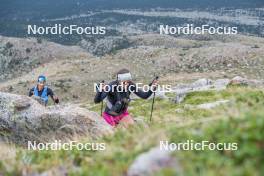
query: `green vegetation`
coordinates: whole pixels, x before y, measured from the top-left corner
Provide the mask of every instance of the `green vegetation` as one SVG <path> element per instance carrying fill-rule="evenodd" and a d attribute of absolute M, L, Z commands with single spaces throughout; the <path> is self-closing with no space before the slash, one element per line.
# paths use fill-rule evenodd
<path fill-rule="evenodd" d="M 184 142 L 188 140 L 192 140 L 196 142 L 207 141 L 215 143 L 238 143 L 238 151 L 212 151 L 208 150 L 200 151 L 184 151 L 174 152 L 173 155 L 179 162 L 184 175 L 264 175 L 264 169 L 263 165 L 264 159 L 264 94 L 263 90 L 244 87 L 230 87 L 224 91 L 214 92 L 211 91 L 190 93 L 182 104 L 175 104 L 167 100 L 158 99 L 155 104 L 154 117 L 153 115 L 154 122 L 147 128 L 140 125 L 132 127 L 126 130 L 120 129 L 112 136 L 107 136 L 95 142 L 105 142 L 107 149 L 103 151 L 29 151 L 20 147 L 16 147 L 18 151 L 15 159 L 11 161 L 4 161 L 0 162 L 0 173 L 7 175 L 19 175 L 23 169 L 27 168 L 27 172 L 43 172 L 50 169 L 58 170 L 62 167 L 71 172 L 70 175 L 124 175 L 131 164 L 140 153 L 147 151 L 151 148 L 159 145 L 159 141 L 164 140 L 175 143 Z M 136 100 L 131 103 L 131 107 L 130 111 L 133 116 L 143 118 L 148 123 L 151 104 L 151 100 Z M 194 108 L 190 109 L 186 108 L 186 104 L 194 106 L 202 103 L 213 102 L 221 99 L 226 99 L 231 100 L 229 104 L 220 106 L 209 110 L 205 110 Z M 174 169 L 166 168 L 157 173 L 157 175 L 177 175 Z M 100 113 L 100 104 L 89 108 Z M 202 119 L 209 119 L 208 122 L 196 123 Z M 83 142 L 88 142 L 92 140 L 89 139 L 82 139 Z M 12 168 L 9 162 L 15 163 Z"/>

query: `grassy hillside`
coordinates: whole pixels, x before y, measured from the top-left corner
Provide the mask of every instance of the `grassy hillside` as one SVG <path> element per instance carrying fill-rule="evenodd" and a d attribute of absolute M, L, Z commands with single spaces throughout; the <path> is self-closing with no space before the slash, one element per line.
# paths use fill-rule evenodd
<path fill-rule="evenodd" d="M 137 125 L 126 130 L 120 129 L 112 136 L 107 136 L 102 139 L 99 139 L 95 142 L 106 142 L 106 151 L 29 151 L 18 146 L 9 147 L 9 152 L 7 157 L 1 160 L 0 165 L 0 174 L 7 175 L 19 175 L 22 173 L 29 174 L 47 172 L 45 173 L 60 175 L 64 173 L 70 173 L 70 175 L 124 175 L 136 157 L 140 154 L 147 151 L 151 148 L 159 145 L 160 140 L 167 140 L 174 143 L 184 142 L 189 139 L 198 142 L 206 140 L 214 143 L 225 142 L 238 143 L 238 151 L 212 151 L 208 150 L 200 151 L 183 151 L 173 152 L 173 157 L 179 161 L 180 168 L 185 175 L 263 175 L 264 171 L 263 163 L 264 159 L 264 112 L 263 108 L 264 102 L 264 90 L 256 89 L 245 87 L 230 87 L 225 90 L 218 92 L 209 91 L 203 92 L 195 92 L 188 95 L 182 104 L 174 104 L 168 100 L 157 100 L 153 117 L 154 121 L 147 128 L 143 125 Z M 143 118 L 145 122 L 148 122 L 151 104 L 151 100 L 137 100 L 132 102 L 130 111 L 133 116 Z M 195 108 L 197 105 L 223 99 L 230 100 L 228 104 L 222 105 L 212 109 L 207 110 Z M 174 169 L 166 168 L 157 173 L 157 175 L 176 175 L 180 173 Z M 100 105 L 95 105 L 90 109 L 99 112 Z M 91 139 L 80 139 L 85 142 L 91 141 Z"/>

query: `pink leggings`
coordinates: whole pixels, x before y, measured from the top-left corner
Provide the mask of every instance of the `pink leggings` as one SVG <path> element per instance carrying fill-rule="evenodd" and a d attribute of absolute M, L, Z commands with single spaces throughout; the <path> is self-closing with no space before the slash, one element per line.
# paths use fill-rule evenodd
<path fill-rule="evenodd" d="M 112 116 L 105 112 L 104 112 L 102 116 L 103 116 L 103 117 L 106 121 L 106 122 L 112 126 L 114 126 L 118 125 L 121 120 L 125 117 L 129 115 L 129 113 L 127 110 L 125 111 L 121 114 L 117 116 Z"/>

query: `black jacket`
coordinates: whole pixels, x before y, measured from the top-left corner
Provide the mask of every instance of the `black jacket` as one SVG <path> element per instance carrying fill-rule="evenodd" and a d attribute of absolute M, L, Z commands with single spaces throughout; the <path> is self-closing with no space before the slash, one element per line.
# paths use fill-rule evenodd
<path fill-rule="evenodd" d="M 126 90 L 119 90 L 118 92 L 116 85 L 117 87 L 118 83 L 117 81 L 114 81 L 107 85 L 112 88 L 111 90 L 107 90 L 107 92 L 103 91 L 102 92 L 98 91 L 97 92 L 95 97 L 94 100 L 95 103 L 99 103 L 105 99 L 106 97 L 107 99 L 107 105 L 105 109 L 105 112 L 111 115 L 116 116 L 122 114 L 127 108 L 130 101 L 130 95 L 131 93 L 135 93 L 138 97 L 145 99 L 149 98 L 152 94 L 153 92 L 150 90 L 146 92 L 142 90 L 139 90 L 134 83 L 130 83 L 129 86 L 130 87 Z"/>

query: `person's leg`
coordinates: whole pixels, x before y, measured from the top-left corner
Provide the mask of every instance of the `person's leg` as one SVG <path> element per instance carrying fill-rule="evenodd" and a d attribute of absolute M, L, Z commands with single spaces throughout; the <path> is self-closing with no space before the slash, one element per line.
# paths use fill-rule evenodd
<path fill-rule="evenodd" d="M 112 126 L 116 126 L 117 124 L 114 119 L 114 117 L 104 112 L 103 114 L 103 118 L 104 118 L 106 122 Z"/>
<path fill-rule="evenodd" d="M 132 117 L 129 115 L 128 115 L 124 117 L 119 121 L 119 125 L 120 124 L 126 128 L 127 128 L 132 125 L 134 125 L 135 122 L 134 121 L 133 117 Z"/>

